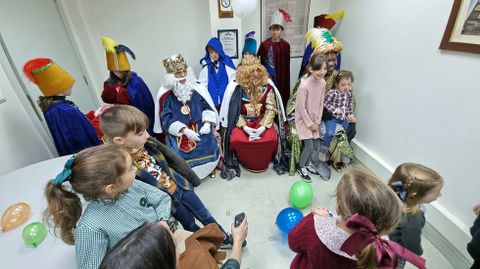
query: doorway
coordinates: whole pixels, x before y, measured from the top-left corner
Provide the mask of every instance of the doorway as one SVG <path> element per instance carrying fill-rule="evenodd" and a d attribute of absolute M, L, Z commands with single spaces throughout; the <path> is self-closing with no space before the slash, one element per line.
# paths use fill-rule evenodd
<path fill-rule="evenodd" d="M 85 113 L 91 110 L 96 110 L 100 104 L 94 90 L 90 88 L 85 77 L 80 60 L 77 54 L 58 9 L 55 0 L 18 0 L 14 1 L 2 1 L 2 7 L 0 11 L 0 22 L 1 46 L 21 86 L 15 89 L 18 96 L 24 106 L 30 106 L 25 108 L 32 120 L 41 122 L 38 126 L 45 129 L 40 131 L 45 131 L 50 134 L 41 112 L 36 102 L 41 94 L 37 86 L 28 80 L 22 70 L 24 63 L 33 58 L 50 58 L 74 77 L 76 81 L 73 88 L 72 94 L 69 98 Z M 53 140 L 47 142 L 53 145 Z"/>

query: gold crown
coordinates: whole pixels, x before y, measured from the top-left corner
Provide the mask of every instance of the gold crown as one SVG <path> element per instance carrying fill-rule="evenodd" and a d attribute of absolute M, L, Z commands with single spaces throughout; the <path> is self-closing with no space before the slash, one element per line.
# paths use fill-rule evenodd
<path fill-rule="evenodd" d="M 179 55 L 174 55 L 169 58 L 163 60 L 163 65 L 165 66 L 167 73 L 174 73 L 184 71 L 186 70 L 188 66 L 185 61 L 185 60 L 181 54 L 177 54 Z"/>

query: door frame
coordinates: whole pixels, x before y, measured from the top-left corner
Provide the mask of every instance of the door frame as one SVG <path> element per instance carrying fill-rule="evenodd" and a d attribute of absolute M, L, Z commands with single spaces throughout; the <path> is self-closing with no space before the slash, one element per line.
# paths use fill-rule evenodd
<path fill-rule="evenodd" d="M 30 95 L 26 86 L 23 81 L 22 76 L 17 70 L 6 45 L 0 33 L 0 64 L 4 69 L 15 93 L 34 126 L 51 157 L 58 156 L 55 146 L 47 125 L 39 108 Z M 98 83 L 98 78 L 95 77 L 95 70 L 90 70 L 86 67 L 92 67 L 91 65 L 87 65 L 85 53 L 82 53 L 81 46 L 75 41 L 79 41 L 72 28 L 75 28 L 70 19 L 65 15 L 70 14 L 67 10 L 62 0 L 52 0 L 54 3 L 62 24 L 66 31 L 68 38 L 81 69 L 84 78 L 76 78 L 85 80 L 87 88 L 92 96 L 95 104 L 98 108 L 103 103 L 98 92 L 95 90 L 97 85 L 104 85 Z M 81 12 L 79 15 L 82 16 Z M 77 4 L 79 3 L 75 0 Z"/>
<path fill-rule="evenodd" d="M 4 70 L 11 85 L 15 93 L 27 114 L 34 127 L 39 135 L 40 139 L 43 143 L 49 154 L 49 157 L 54 157 L 58 156 L 53 140 L 48 130 L 48 127 L 41 114 L 42 113 L 36 105 L 29 93 L 28 90 L 15 66 L 0 32 L 0 64 Z"/>

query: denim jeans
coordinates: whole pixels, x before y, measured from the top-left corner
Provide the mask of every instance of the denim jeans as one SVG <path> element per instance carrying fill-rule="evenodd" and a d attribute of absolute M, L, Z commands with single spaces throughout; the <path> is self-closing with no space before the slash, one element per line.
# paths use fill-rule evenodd
<path fill-rule="evenodd" d="M 173 199 L 172 214 L 182 225 L 185 230 L 189 231 L 194 232 L 201 228 L 195 223 L 195 219 L 199 220 L 203 225 L 213 223 L 217 224 L 221 231 L 226 234 L 223 228 L 217 222 L 206 208 L 200 199 L 193 190 L 187 191 L 178 186 L 172 195 Z"/>
<path fill-rule="evenodd" d="M 334 118 L 331 119 L 326 121 L 325 120 L 325 125 L 326 131 L 322 144 L 323 146 L 328 148 L 329 145 L 335 133 L 337 123 L 341 124 L 346 131 L 349 125 L 349 124 L 346 120 L 342 120 Z"/>

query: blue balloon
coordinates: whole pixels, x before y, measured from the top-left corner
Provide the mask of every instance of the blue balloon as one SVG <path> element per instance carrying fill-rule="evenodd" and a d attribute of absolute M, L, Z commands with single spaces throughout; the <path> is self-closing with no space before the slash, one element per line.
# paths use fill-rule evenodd
<path fill-rule="evenodd" d="M 296 208 L 289 207 L 284 209 L 280 211 L 276 218 L 276 223 L 280 230 L 283 232 L 288 234 L 288 233 L 294 226 L 300 222 L 303 217 L 303 213 L 299 210 Z"/>

